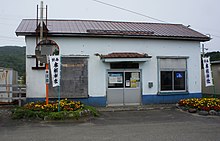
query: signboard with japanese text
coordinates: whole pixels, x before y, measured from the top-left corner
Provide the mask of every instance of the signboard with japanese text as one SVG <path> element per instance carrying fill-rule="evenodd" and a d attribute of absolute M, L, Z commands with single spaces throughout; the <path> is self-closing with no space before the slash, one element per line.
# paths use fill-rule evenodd
<path fill-rule="evenodd" d="M 61 65 L 60 60 L 60 56 L 49 56 L 50 64 L 51 71 L 52 85 L 53 87 L 60 86 L 60 63 Z"/>
<path fill-rule="evenodd" d="M 212 74 L 210 62 L 210 57 L 203 57 L 203 61 L 204 71 L 205 81 L 205 85 L 206 87 L 211 86 L 213 86 Z"/>

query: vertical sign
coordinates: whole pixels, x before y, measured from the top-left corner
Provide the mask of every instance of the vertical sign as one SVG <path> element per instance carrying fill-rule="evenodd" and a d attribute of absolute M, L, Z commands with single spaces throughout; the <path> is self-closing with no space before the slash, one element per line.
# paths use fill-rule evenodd
<path fill-rule="evenodd" d="M 49 84 L 50 79 L 49 78 L 49 70 L 45 70 L 45 80 L 46 84 Z"/>
<path fill-rule="evenodd" d="M 61 64 L 60 60 L 60 56 L 49 56 L 50 63 L 51 73 L 52 83 L 53 87 L 60 86 L 60 64 Z"/>
<path fill-rule="evenodd" d="M 212 74 L 211 69 L 210 61 L 210 57 L 203 57 L 203 63 L 204 69 L 205 83 L 206 87 L 211 86 L 213 86 Z"/>

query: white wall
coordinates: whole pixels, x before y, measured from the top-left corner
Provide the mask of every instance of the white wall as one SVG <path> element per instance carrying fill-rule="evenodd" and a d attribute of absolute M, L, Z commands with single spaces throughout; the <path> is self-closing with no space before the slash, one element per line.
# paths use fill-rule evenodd
<path fill-rule="evenodd" d="M 148 94 L 156 94 L 158 91 L 158 83 L 157 56 L 185 56 L 189 57 L 188 62 L 188 83 L 190 93 L 194 93 L 201 92 L 200 63 L 200 43 L 195 41 L 188 41 L 166 40 L 135 39 L 109 38 L 89 38 L 57 37 L 51 38 L 59 45 L 61 54 L 64 55 L 89 55 L 88 69 L 89 85 L 89 96 L 105 96 L 106 92 L 106 69 L 109 69 L 109 64 L 102 62 L 99 57 L 95 56 L 94 53 L 104 54 L 108 54 L 112 52 L 131 52 L 146 53 L 152 56 L 151 60 L 144 63 L 140 63 L 140 67 L 142 70 L 143 93 L 147 95 Z M 27 59 L 27 87 L 28 97 L 40 97 L 45 95 L 45 88 L 44 71 L 32 71 L 31 68 L 35 64 L 34 59 Z M 27 47 L 27 55 L 34 55 L 35 43 L 35 38 L 26 37 Z M 148 88 L 148 82 L 150 81 L 154 83 L 153 88 Z"/>
<path fill-rule="evenodd" d="M 26 58 L 26 97 L 30 98 L 33 97 L 37 98 L 41 98 L 46 96 L 46 92 L 45 75 L 45 70 L 31 70 L 33 69 L 31 68 L 36 66 L 36 62 L 35 58 Z M 26 55 L 35 55 L 35 49 L 36 45 L 35 42 L 35 38 L 26 37 Z"/>

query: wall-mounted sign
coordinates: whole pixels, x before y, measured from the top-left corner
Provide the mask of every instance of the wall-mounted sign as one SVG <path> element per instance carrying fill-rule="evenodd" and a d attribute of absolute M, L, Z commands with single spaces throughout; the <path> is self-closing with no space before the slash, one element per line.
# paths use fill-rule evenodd
<path fill-rule="evenodd" d="M 213 86 L 212 74 L 210 62 L 210 57 L 203 57 L 203 63 L 204 69 L 205 83 L 206 87 L 211 86 Z"/>

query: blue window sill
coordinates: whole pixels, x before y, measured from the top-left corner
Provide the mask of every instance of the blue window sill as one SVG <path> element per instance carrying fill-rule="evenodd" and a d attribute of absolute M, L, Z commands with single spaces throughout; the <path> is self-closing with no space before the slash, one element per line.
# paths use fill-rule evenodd
<path fill-rule="evenodd" d="M 157 95 L 188 95 L 190 93 L 188 92 L 158 92 Z"/>

